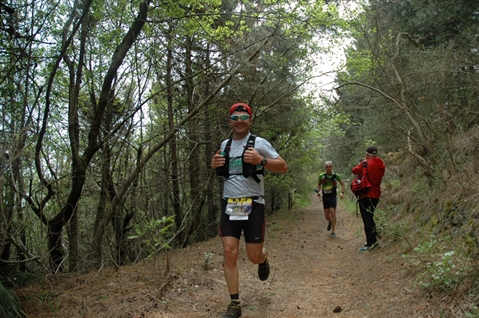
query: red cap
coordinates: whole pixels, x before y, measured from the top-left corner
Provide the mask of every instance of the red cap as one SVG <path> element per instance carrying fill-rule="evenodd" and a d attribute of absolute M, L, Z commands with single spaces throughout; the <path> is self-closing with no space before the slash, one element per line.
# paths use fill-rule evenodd
<path fill-rule="evenodd" d="M 237 103 L 231 106 L 229 114 L 231 115 L 233 112 L 237 111 L 246 112 L 251 116 L 252 116 L 252 112 L 250 107 L 247 104 L 243 103 Z"/>

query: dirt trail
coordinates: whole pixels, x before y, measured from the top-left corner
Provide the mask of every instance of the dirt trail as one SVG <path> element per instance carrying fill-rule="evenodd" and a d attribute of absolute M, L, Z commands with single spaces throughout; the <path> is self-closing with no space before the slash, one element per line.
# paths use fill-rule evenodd
<path fill-rule="evenodd" d="M 362 222 L 339 206 L 338 211 L 337 239 L 330 238 L 319 201 L 312 196 L 312 204 L 299 212 L 278 213 L 267 218 L 266 246 L 270 254 L 271 274 L 270 279 L 262 283 L 257 277 L 257 267 L 247 260 L 242 242 L 239 262 L 240 276 L 240 292 L 243 308 L 243 317 L 390 317 L 428 317 L 428 302 L 419 293 L 413 284 L 413 278 L 406 276 L 402 268 L 403 261 L 393 246 L 383 242 L 380 249 L 369 252 L 358 252 L 359 248 L 364 244 Z M 160 274 L 166 271 L 164 257 L 121 268 L 117 270 L 107 269 L 97 273 L 64 277 L 56 282 L 50 282 L 50 291 L 53 295 L 50 303 L 28 308 L 33 317 L 52 317 L 52 304 L 57 317 L 220 317 L 229 302 L 229 298 L 222 270 L 222 250 L 220 238 L 216 238 L 172 253 L 170 259 L 171 266 L 168 278 Z M 24 290 L 20 296 L 32 298 L 39 290 L 32 287 Z M 211 256 L 206 268 L 206 254 Z"/>

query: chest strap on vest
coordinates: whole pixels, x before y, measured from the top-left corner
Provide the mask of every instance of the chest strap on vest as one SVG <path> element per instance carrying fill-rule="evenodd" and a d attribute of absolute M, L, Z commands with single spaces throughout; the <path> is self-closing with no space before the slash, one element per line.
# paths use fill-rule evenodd
<path fill-rule="evenodd" d="M 256 135 L 250 134 L 245 148 L 241 156 L 242 160 L 242 175 L 246 178 L 251 177 L 258 183 L 261 181 L 257 175 L 260 174 L 264 175 L 264 167 L 260 170 L 257 169 L 256 165 L 249 164 L 244 161 L 244 155 L 245 151 L 249 148 L 253 148 L 255 143 Z M 231 147 L 232 139 L 231 137 L 227 143 L 225 147 L 224 152 L 225 164 L 221 167 L 216 169 L 216 174 L 224 177 L 228 179 L 230 175 L 229 170 L 229 158 L 230 160 L 229 152 Z"/>

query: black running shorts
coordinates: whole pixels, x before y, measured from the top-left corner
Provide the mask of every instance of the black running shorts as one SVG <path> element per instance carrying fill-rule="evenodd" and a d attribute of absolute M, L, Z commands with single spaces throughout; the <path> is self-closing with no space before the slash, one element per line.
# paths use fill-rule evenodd
<path fill-rule="evenodd" d="M 244 230 L 245 242 L 250 243 L 260 243 L 264 242 L 265 230 L 265 205 L 257 203 L 253 201 L 252 207 L 252 211 L 248 217 L 248 220 L 238 220 L 230 221 L 229 216 L 225 212 L 227 200 L 223 199 L 221 208 L 222 210 L 220 221 L 220 237 L 227 236 L 231 236 L 240 239 L 242 231 Z"/>
<path fill-rule="evenodd" d="M 336 194 L 326 194 L 322 196 L 323 204 L 323 208 L 325 209 L 332 208 L 336 208 L 337 206 L 337 198 Z"/>

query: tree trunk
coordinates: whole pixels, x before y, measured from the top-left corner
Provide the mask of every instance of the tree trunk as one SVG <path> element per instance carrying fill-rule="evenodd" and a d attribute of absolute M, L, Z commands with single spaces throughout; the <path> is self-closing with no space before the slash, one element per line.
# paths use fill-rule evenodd
<path fill-rule="evenodd" d="M 214 179 L 209 181 L 207 185 L 206 191 L 210 194 L 207 198 L 207 209 L 206 214 L 205 221 L 208 227 L 212 227 L 216 229 L 216 225 L 218 221 L 219 221 L 217 217 L 220 207 L 220 202 L 219 195 L 211 195 L 211 193 L 215 193 L 218 191 L 214 187 Z M 214 145 L 211 143 L 206 143 L 205 152 L 205 157 L 210 158 L 214 155 L 215 150 L 218 145 Z M 210 94 L 211 89 L 210 84 L 213 79 L 210 80 L 211 75 L 208 75 L 206 71 L 203 76 L 207 79 L 204 82 L 204 89 L 205 94 Z M 211 130 L 211 125 L 205 124 L 204 127 L 204 140 L 212 140 L 213 134 Z M 205 68 L 206 70 L 210 69 L 211 65 L 210 54 L 210 48 L 209 45 L 206 49 L 205 58 Z M 205 110 L 207 111 L 203 112 L 204 116 L 203 123 L 209 123 L 211 122 L 209 110 Z M 215 172 L 210 170 L 206 171 L 205 175 L 210 175 Z M 209 165 L 206 167 L 209 168 Z"/>
<path fill-rule="evenodd" d="M 76 208 L 69 222 L 68 230 L 69 244 L 69 262 L 68 267 L 70 271 L 77 271 L 80 258 L 78 252 L 78 214 Z"/>
<path fill-rule="evenodd" d="M 172 188 L 172 205 L 175 216 L 175 221 L 176 229 L 178 233 L 177 240 L 180 244 L 184 241 L 182 233 L 182 224 L 183 216 L 181 212 L 181 208 L 179 191 L 179 179 L 178 181 L 179 174 L 177 152 L 177 145 L 176 134 L 174 134 L 170 141 L 171 178 Z M 166 77 L 167 93 L 168 115 L 169 128 L 173 130 L 175 126 L 175 121 L 173 111 L 173 101 L 172 68 L 173 54 L 172 50 L 168 47 L 167 60 L 167 68 Z M 171 25 L 169 32 L 173 31 Z"/>
<path fill-rule="evenodd" d="M 62 241 L 62 234 L 63 228 L 71 219 L 76 210 L 82 191 L 86 176 L 85 173 L 85 169 L 76 169 L 72 181 L 72 188 L 70 194 L 64 207 L 55 217 L 47 221 L 48 241 L 51 259 L 50 262 L 52 272 L 63 271 L 64 251 Z M 43 215 L 42 211 L 38 209 L 37 214 Z"/>
<path fill-rule="evenodd" d="M 89 144 L 96 144 L 96 140 L 101 127 L 103 114 L 106 108 L 111 102 L 111 93 L 113 80 L 116 79 L 118 69 L 122 64 L 126 55 L 142 30 L 147 18 L 150 0 L 145 0 L 140 5 L 140 10 L 138 15 L 120 44 L 115 51 L 112 57 L 112 62 L 103 82 L 102 90 L 100 95 L 100 99 L 96 108 L 94 116 L 95 120 L 92 125 L 89 136 Z M 111 212 L 104 211 L 106 212 L 98 223 L 93 236 L 92 246 L 93 256 L 97 266 L 100 264 L 102 255 L 101 251 L 102 240 L 106 225 L 111 216 Z M 119 201 L 115 201 L 114 207 L 109 208 L 116 208 L 116 203 Z M 85 155 L 89 154 L 88 149 L 87 148 Z"/>
<path fill-rule="evenodd" d="M 200 225 L 201 221 L 201 216 L 202 204 L 199 204 L 201 200 L 200 193 L 200 185 L 202 184 L 200 178 L 200 167 L 198 151 L 199 151 L 199 137 L 197 120 L 198 116 L 188 122 L 189 145 L 189 149 L 188 153 L 190 154 L 188 162 L 189 166 L 190 198 L 191 206 L 190 210 L 191 216 L 191 221 L 188 225 L 187 236 L 186 234 L 185 241 L 181 243 L 183 247 L 187 246 L 190 239 Z M 186 38 L 185 66 L 185 78 L 187 102 L 189 114 L 194 111 L 196 103 L 194 99 L 194 92 L 195 86 L 192 77 L 193 72 L 192 65 L 192 48 L 193 44 L 190 36 Z"/>

